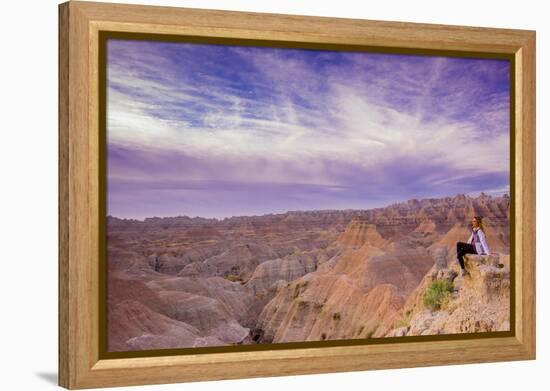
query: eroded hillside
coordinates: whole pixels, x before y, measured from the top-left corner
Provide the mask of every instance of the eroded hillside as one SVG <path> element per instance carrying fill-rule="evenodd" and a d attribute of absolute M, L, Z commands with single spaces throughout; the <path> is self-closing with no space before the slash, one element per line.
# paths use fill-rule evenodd
<path fill-rule="evenodd" d="M 478 296 L 467 294 L 506 280 L 508 268 L 494 263 L 505 262 L 509 249 L 509 197 L 489 197 L 483 194 L 475 198 L 462 195 L 437 199 L 411 200 L 386 207 L 367 210 L 298 211 L 260 216 L 226 218 L 222 220 L 182 217 L 147 219 L 143 221 L 108 218 L 108 344 L 111 351 L 356 338 L 505 329 L 509 305 L 506 282 Z M 492 251 L 501 254 L 499 261 L 469 260 L 470 276 L 456 279 L 455 241 L 466 241 L 469 233 L 467 223 L 473 214 L 485 216 L 487 239 Z M 453 302 L 447 309 L 427 312 L 422 300 L 425 290 L 438 277 L 451 279 L 454 291 Z M 424 321 L 431 325 L 417 332 L 413 326 L 431 316 L 440 320 Z M 480 314 L 469 328 L 462 320 L 475 313 Z"/>

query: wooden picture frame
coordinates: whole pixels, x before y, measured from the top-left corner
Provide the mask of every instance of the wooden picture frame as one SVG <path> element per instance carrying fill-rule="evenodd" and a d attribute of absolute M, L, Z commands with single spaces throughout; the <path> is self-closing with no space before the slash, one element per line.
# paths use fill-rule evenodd
<path fill-rule="evenodd" d="M 304 374 L 531 359 L 535 359 L 535 37 L 535 31 L 299 16 L 70 1 L 59 6 L 59 384 L 69 389 Z M 411 340 L 400 342 L 235 352 L 123 358 L 103 358 L 100 351 L 101 300 L 100 259 L 102 229 L 99 218 L 102 207 L 99 196 L 105 189 L 100 177 L 105 163 L 101 158 L 99 79 L 100 35 L 105 31 L 122 33 L 161 34 L 223 40 L 254 40 L 301 47 L 316 45 L 371 48 L 400 53 L 473 53 L 480 56 L 506 55 L 513 61 L 511 100 L 514 104 L 511 116 L 515 149 L 511 187 L 515 195 L 511 209 L 515 220 L 515 271 L 511 275 L 515 285 L 515 299 L 512 303 L 515 328 L 506 337 L 490 338 L 431 340 Z"/>

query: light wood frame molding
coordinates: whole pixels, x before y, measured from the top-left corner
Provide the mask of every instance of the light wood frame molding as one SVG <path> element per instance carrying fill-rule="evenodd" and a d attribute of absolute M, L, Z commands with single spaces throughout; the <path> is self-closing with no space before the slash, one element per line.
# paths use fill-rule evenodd
<path fill-rule="evenodd" d="M 500 361 L 535 359 L 535 207 L 535 31 L 301 16 L 70 1 L 59 5 L 59 384 L 69 389 L 270 376 L 275 376 Z M 515 198 L 511 218 L 515 218 L 515 300 L 513 309 L 515 316 L 515 335 L 507 337 L 345 346 L 131 358 L 101 359 L 99 353 L 98 256 L 100 235 L 98 217 L 100 183 L 98 177 L 101 164 L 99 160 L 98 45 L 100 31 L 151 33 L 205 37 L 297 42 L 316 44 L 361 45 L 371 47 L 472 52 L 483 54 L 508 54 L 515 61 L 512 124 L 515 130 L 514 183 Z"/>

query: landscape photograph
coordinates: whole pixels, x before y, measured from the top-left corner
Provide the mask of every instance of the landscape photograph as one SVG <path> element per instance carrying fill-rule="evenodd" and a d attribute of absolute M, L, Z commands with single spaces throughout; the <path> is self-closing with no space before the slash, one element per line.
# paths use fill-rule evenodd
<path fill-rule="evenodd" d="M 395 340 L 402 337 L 475 335 L 510 331 L 510 275 L 513 271 L 510 204 L 510 61 L 501 59 L 356 51 L 291 48 L 110 38 L 106 44 L 106 176 L 105 257 L 107 352 L 120 352 L 302 342 Z M 478 251 L 461 252 L 463 245 Z"/>

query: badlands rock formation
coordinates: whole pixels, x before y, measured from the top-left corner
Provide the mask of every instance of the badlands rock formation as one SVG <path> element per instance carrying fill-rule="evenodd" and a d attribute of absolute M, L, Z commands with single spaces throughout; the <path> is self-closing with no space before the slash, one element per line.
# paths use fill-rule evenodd
<path fill-rule="evenodd" d="M 195 217 L 149 218 L 142 221 L 107 217 L 108 278 L 107 283 L 108 348 L 112 351 L 140 350 L 261 343 L 383 337 L 505 330 L 509 324 L 509 196 L 493 197 L 483 194 L 477 197 L 461 195 L 436 199 L 411 200 L 386 207 L 364 210 L 297 211 L 259 216 L 237 216 L 220 220 Z M 454 251 L 457 241 L 465 241 L 469 237 L 468 223 L 473 215 L 485 216 L 488 242 L 494 255 L 490 257 L 469 256 L 466 263 L 470 273 L 465 278 L 459 277 Z M 423 297 L 430 284 L 437 279 L 448 279 L 455 289 L 439 310 L 424 308 Z"/>
<path fill-rule="evenodd" d="M 436 264 L 424 278 L 413 294 L 409 298 L 398 315 L 394 319 L 394 329 L 388 332 L 385 336 L 406 336 L 447 334 L 494 331 L 510 331 L 510 282 L 509 255 L 470 255 L 465 256 L 465 265 L 468 272 L 464 277 L 459 276 L 459 268 L 454 264 L 450 266 Z M 430 285 L 437 280 L 446 280 L 452 283 L 453 290 L 439 308 L 435 310 L 426 307 L 423 303 L 423 296 Z"/>

